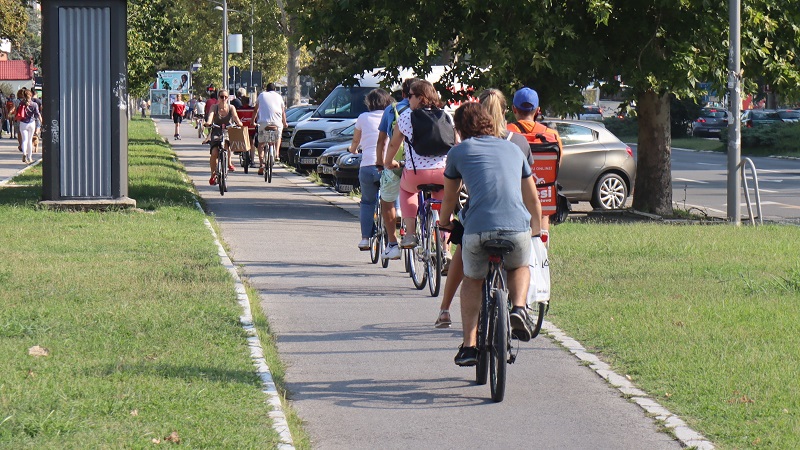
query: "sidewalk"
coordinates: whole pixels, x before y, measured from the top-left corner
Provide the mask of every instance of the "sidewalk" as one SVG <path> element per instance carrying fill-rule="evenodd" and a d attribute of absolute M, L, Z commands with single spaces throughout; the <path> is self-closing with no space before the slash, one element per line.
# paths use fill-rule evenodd
<path fill-rule="evenodd" d="M 278 167 L 271 185 L 255 174 L 244 175 L 240 167 L 229 178 L 229 191 L 223 198 L 215 186 L 209 186 L 208 148 L 192 135 L 190 125 L 183 124 L 183 140 L 173 141 L 174 126 L 169 120 L 156 120 L 157 129 L 172 145 L 221 229 L 221 234 L 239 271 L 258 292 L 287 370 L 286 379 L 291 403 L 304 421 L 316 449 L 426 448 L 651 449 L 676 449 L 682 446 L 670 436 L 661 432 L 640 407 L 628 401 L 590 369 L 546 336 L 522 345 L 516 363 L 509 367 L 505 402 L 492 404 L 488 386 L 475 386 L 475 369 L 456 367 L 452 361 L 461 340 L 458 301 L 451 312 L 455 322 L 451 330 L 433 329 L 440 302 L 415 289 L 399 261 L 392 261 L 387 269 L 368 263 L 368 254 L 355 249 L 359 238 L 356 203 Z"/>
<path fill-rule="evenodd" d="M 10 139 L 7 133 L 3 133 L 3 137 L 0 140 L 0 184 L 11 178 L 28 165 L 22 162 L 22 154 L 18 149 L 18 143 L 16 139 Z M 42 148 L 41 142 L 39 148 L 40 153 L 34 153 L 32 158 L 36 161 L 40 160 L 42 156 L 41 152 Z"/>

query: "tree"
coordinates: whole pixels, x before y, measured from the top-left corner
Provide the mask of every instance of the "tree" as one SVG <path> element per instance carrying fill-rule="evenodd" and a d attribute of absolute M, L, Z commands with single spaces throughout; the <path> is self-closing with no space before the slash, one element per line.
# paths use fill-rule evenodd
<path fill-rule="evenodd" d="M 20 43 L 24 40 L 27 27 L 28 17 L 28 13 L 23 5 L 27 2 L 22 2 L 18 0 L 0 0 L 0 39 L 8 39 L 14 47 L 19 47 Z"/>
<path fill-rule="evenodd" d="M 298 16 L 305 45 L 323 50 L 322 57 L 334 62 L 330 55 L 347 55 L 349 59 L 336 74 L 343 81 L 351 74 L 375 67 L 411 67 L 424 73 L 438 54 L 453 54 L 446 62 L 453 66 L 445 81 L 458 79 L 479 89 L 493 85 L 509 93 L 526 84 L 538 90 L 543 107 L 554 113 L 575 112 L 582 101 L 580 90 L 594 81 L 605 80 L 611 89 L 623 82 L 631 87 L 638 107 L 639 125 L 638 167 L 634 195 L 634 209 L 665 215 L 672 214 L 670 153 L 671 147 L 669 106 L 671 94 L 680 98 L 694 96 L 697 81 L 711 81 L 720 93 L 726 81 L 728 13 L 726 0 L 661 0 L 657 2 L 626 0 L 548 1 L 536 4 L 506 0 L 461 0 L 457 8 L 445 1 L 421 0 L 410 3 L 359 0 L 298 0 Z M 743 9 L 742 55 L 746 69 L 771 80 L 774 90 L 796 91 L 800 85 L 797 54 L 800 46 L 800 16 L 794 0 L 751 0 Z"/>

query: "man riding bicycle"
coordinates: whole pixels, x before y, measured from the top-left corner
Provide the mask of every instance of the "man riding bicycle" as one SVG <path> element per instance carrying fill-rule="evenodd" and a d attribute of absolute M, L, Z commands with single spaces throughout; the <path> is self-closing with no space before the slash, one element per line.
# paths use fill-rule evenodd
<path fill-rule="evenodd" d="M 276 90 L 274 83 L 268 83 L 264 91 L 258 95 L 254 112 L 254 116 L 259 128 L 258 135 L 258 151 L 260 167 L 258 174 L 263 176 L 265 168 L 265 149 L 267 141 L 267 128 L 270 127 L 277 130 L 277 140 L 275 144 L 276 149 L 280 148 L 282 129 L 288 126 L 286 118 L 285 107 L 282 96 Z"/>
<path fill-rule="evenodd" d="M 530 278 L 528 265 L 530 257 L 531 230 L 540 231 L 541 206 L 536 200 L 537 193 L 529 163 L 516 144 L 493 136 L 493 119 L 479 103 L 467 103 L 458 108 L 454 116 L 455 127 L 463 141 L 449 151 L 445 170 L 444 197 L 441 210 L 440 228 L 452 229 L 451 216 L 456 206 L 462 181 L 469 192 L 469 206 L 463 214 L 464 235 L 462 241 L 462 255 L 464 274 L 461 290 L 463 341 L 455 358 L 455 363 L 460 366 L 474 366 L 478 360 L 477 329 L 482 293 L 482 283 L 488 271 L 488 254 L 482 244 L 493 239 L 503 239 L 514 243 L 514 250 L 504 256 L 504 266 L 507 271 L 509 294 L 513 307 L 510 316 L 512 334 L 521 341 L 530 341 L 532 332 L 526 308 L 526 299 Z"/>

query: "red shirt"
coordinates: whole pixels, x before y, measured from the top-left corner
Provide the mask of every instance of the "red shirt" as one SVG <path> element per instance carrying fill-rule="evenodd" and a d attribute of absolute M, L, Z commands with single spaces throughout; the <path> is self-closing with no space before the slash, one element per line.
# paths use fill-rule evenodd
<path fill-rule="evenodd" d="M 182 101 L 181 102 L 180 100 L 173 103 L 172 106 L 173 111 L 173 115 L 178 115 L 183 116 L 185 112 L 186 108 L 186 104 Z"/>
<path fill-rule="evenodd" d="M 208 118 L 211 110 L 212 106 L 217 104 L 218 100 L 213 98 L 209 98 L 206 103 L 205 110 L 205 117 Z"/>

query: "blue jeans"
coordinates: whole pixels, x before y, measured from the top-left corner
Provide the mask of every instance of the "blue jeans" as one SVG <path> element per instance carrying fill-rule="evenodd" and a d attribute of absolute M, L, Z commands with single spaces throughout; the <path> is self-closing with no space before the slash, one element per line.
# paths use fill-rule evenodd
<path fill-rule="evenodd" d="M 380 179 L 380 175 L 376 166 L 362 166 L 359 170 L 359 179 L 361 192 L 360 215 L 360 222 L 362 238 L 367 238 L 373 235 L 373 220 L 375 207 L 377 203 L 378 183 Z"/>

